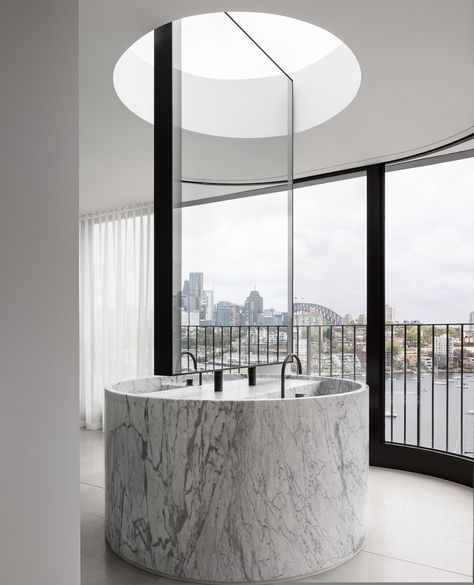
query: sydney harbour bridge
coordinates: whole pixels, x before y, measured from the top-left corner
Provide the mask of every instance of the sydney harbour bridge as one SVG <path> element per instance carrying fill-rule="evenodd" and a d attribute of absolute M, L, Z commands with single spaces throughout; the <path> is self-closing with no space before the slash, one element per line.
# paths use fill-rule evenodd
<path fill-rule="evenodd" d="M 315 317 L 319 317 L 321 321 L 321 324 L 328 325 L 342 325 L 344 321 L 342 316 L 338 314 L 334 311 L 324 306 L 314 303 L 298 302 L 294 302 L 293 309 L 295 322 L 297 322 L 299 316 L 301 317 L 310 315 Z"/>

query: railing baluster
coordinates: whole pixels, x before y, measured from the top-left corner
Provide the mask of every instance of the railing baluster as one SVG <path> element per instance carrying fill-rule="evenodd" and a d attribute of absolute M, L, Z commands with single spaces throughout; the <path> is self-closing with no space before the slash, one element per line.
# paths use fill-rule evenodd
<path fill-rule="evenodd" d="M 329 326 L 330 338 L 330 377 L 332 377 L 333 373 L 333 363 L 332 359 L 333 351 L 333 329 L 332 325 Z"/>
<path fill-rule="evenodd" d="M 224 368 L 224 326 L 221 326 L 221 367 Z"/>
<path fill-rule="evenodd" d="M 390 370 L 391 382 L 390 390 L 391 396 L 391 418 L 390 416 L 391 424 L 391 440 L 393 443 L 393 431 L 394 419 L 393 412 L 394 408 L 393 399 L 394 395 L 393 390 L 393 346 L 394 348 L 393 341 L 393 324 L 390 325 L 391 337 L 391 347 L 390 351 L 391 357 L 391 366 Z"/>
<path fill-rule="evenodd" d="M 435 417 L 434 419 L 435 401 L 434 389 L 435 371 L 434 369 L 435 365 L 435 327 L 436 326 L 432 325 L 432 391 L 431 396 L 432 394 L 431 403 L 431 448 L 434 448 L 435 434 Z"/>
<path fill-rule="evenodd" d="M 417 446 L 420 446 L 421 434 L 421 370 L 421 326 L 417 324 Z"/>
<path fill-rule="evenodd" d="M 198 326 L 196 326 L 195 329 L 195 351 L 196 361 L 198 358 L 198 354 L 197 356 L 198 348 L 197 342 L 198 340 Z M 189 366 L 188 369 L 189 371 Z"/>
<path fill-rule="evenodd" d="M 446 453 L 449 449 L 449 323 L 446 326 L 446 397 L 445 404 L 446 426 L 445 430 L 446 432 L 445 441 Z"/>
<path fill-rule="evenodd" d="M 307 364 L 307 375 L 311 375 L 311 330 L 310 326 L 307 326 L 306 331 L 306 342 Z"/>
<path fill-rule="evenodd" d="M 318 325 L 319 337 L 318 347 L 319 355 L 319 360 L 318 364 L 319 370 L 319 376 L 321 376 L 321 335 L 321 325 Z"/>
<path fill-rule="evenodd" d="M 267 358 L 266 360 L 268 365 L 269 361 L 269 347 L 270 331 L 270 327 L 268 326 L 266 331 L 267 333 Z"/>
<path fill-rule="evenodd" d="M 214 371 L 215 367 L 215 326 L 213 326 L 212 333 L 212 344 L 213 362 L 213 366 L 212 368 Z"/>
<path fill-rule="evenodd" d="M 461 324 L 461 341 L 460 356 L 461 364 L 460 362 L 461 374 L 460 402 L 460 454 L 463 455 L 464 453 L 464 326 L 465 325 Z"/>
<path fill-rule="evenodd" d="M 357 379 L 356 378 L 356 325 L 353 325 L 353 380 Z"/>
<path fill-rule="evenodd" d="M 297 325 L 296 330 L 296 352 L 298 356 L 300 354 L 299 343 L 299 328 Z"/>
<path fill-rule="evenodd" d="M 240 373 L 241 361 L 241 334 L 242 328 L 240 325 L 238 328 L 239 335 L 238 342 L 238 346 L 239 364 L 239 371 Z"/>
<path fill-rule="evenodd" d="M 280 326 L 277 326 L 277 362 L 279 361 L 280 345 Z"/>
<path fill-rule="evenodd" d="M 403 400 L 404 420 L 404 430 L 403 428 L 404 435 L 404 445 L 407 441 L 407 426 L 406 422 L 407 408 L 406 399 L 407 401 L 407 377 L 406 379 L 407 371 L 407 327 L 408 326 L 404 325 L 404 396 Z"/>
<path fill-rule="evenodd" d="M 344 335 L 345 331 L 344 329 L 344 325 L 341 325 L 342 334 L 341 332 L 342 338 L 342 343 L 341 352 L 342 356 L 341 361 L 342 361 L 341 366 L 341 377 L 344 378 Z"/>
<path fill-rule="evenodd" d="M 247 330 L 248 332 L 248 365 L 250 365 L 251 347 L 251 334 L 250 325 L 249 325 Z"/>
<path fill-rule="evenodd" d="M 260 362 L 260 330 L 258 326 L 257 327 L 257 364 L 261 363 Z"/>

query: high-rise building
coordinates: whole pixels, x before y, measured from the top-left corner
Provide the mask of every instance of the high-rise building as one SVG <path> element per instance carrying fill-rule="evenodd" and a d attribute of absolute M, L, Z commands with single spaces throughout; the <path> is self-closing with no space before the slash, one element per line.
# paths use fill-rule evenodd
<path fill-rule="evenodd" d="M 224 301 L 219 301 L 216 306 L 216 325 L 221 326 L 230 326 L 230 307 L 228 302 Z"/>
<path fill-rule="evenodd" d="M 354 324 L 354 320 L 351 314 L 345 314 L 344 317 L 344 325 L 349 325 Z"/>
<path fill-rule="evenodd" d="M 389 305 L 387 303 L 385 306 L 385 322 L 388 323 L 395 323 L 395 309 Z"/>
<path fill-rule="evenodd" d="M 277 312 L 273 309 L 266 309 L 259 315 L 258 320 L 258 325 L 265 326 L 274 326 L 283 325 L 283 313 Z"/>
<path fill-rule="evenodd" d="M 250 293 L 245 302 L 244 315 L 245 313 L 245 324 L 250 325 L 258 325 L 259 316 L 263 311 L 263 298 L 256 289 L 250 292 Z"/>
<path fill-rule="evenodd" d="M 189 295 L 188 300 L 187 309 L 190 311 L 200 311 L 201 301 L 199 297 L 194 295 Z"/>
<path fill-rule="evenodd" d="M 189 275 L 189 295 L 194 296 L 200 298 L 202 297 L 203 287 L 203 272 L 191 272 Z"/>
<path fill-rule="evenodd" d="M 209 325 L 213 325 L 214 297 L 214 290 L 203 290 L 201 300 L 201 320 L 206 322 L 202 324 Z"/>
<path fill-rule="evenodd" d="M 229 312 L 229 325 L 234 326 L 236 326 L 241 325 L 242 307 L 239 305 L 230 303 Z"/>
<path fill-rule="evenodd" d="M 219 326 L 235 326 L 240 325 L 241 307 L 238 305 L 225 301 L 218 301 L 216 308 L 216 324 Z"/>
<path fill-rule="evenodd" d="M 449 337 L 445 334 L 435 337 L 434 342 L 434 350 L 435 358 L 441 359 L 442 358 L 446 359 L 447 354 L 451 360 L 454 354 L 454 337 Z"/>
<path fill-rule="evenodd" d="M 472 331 L 474 331 L 474 311 L 473 311 L 469 313 L 469 322 L 471 325 L 469 326 L 469 330 Z"/>
<path fill-rule="evenodd" d="M 199 311 L 193 310 L 187 310 L 181 309 L 181 326 L 199 326 L 200 322 L 200 315 Z"/>

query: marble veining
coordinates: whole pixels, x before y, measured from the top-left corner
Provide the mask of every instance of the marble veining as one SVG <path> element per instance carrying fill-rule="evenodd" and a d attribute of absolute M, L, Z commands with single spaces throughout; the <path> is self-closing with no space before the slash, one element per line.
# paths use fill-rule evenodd
<path fill-rule="evenodd" d="M 169 389 L 177 380 L 136 382 L 134 386 L 120 385 L 106 390 L 106 537 L 112 548 L 126 560 L 155 572 L 184 579 L 212 582 L 258 582 L 292 578 L 320 572 L 348 560 L 363 546 L 367 529 L 368 421 L 368 391 L 365 385 L 345 380 L 335 382 L 307 377 L 288 381 L 288 391 L 303 390 L 309 397 L 278 399 L 278 379 L 260 380 L 252 397 L 239 396 L 239 381 L 218 399 L 204 388 Z"/>

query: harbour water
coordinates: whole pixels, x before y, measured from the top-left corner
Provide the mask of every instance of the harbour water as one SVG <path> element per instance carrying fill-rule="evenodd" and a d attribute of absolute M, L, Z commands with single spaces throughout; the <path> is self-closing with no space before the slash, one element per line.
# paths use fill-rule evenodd
<path fill-rule="evenodd" d="M 385 415 L 386 431 L 385 436 L 387 441 L 417 445 L 418 441 L 418 398 L 419 400 L 419 445 L 472 457 L 474 450 L 474 373 L 464 374 L 462 381 L 459 373 L 437 373 L 423 372 L 418 383 L 418 375 L 410 373 L 404 374 L 394 373 L 393 377 L 386 376 L 385 387 Z M 463 426 L 461 435 L 461 422 Z"/>

